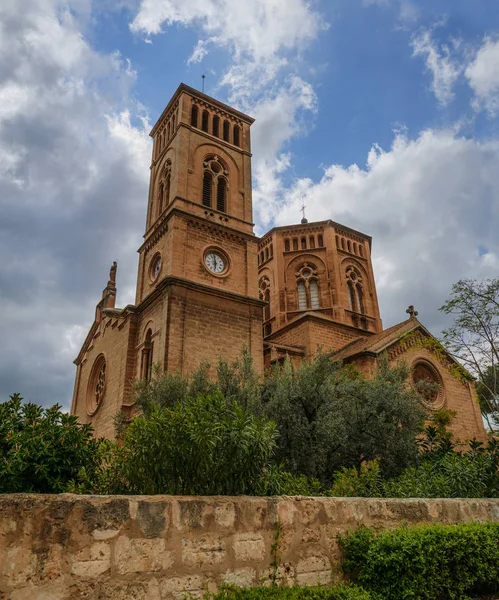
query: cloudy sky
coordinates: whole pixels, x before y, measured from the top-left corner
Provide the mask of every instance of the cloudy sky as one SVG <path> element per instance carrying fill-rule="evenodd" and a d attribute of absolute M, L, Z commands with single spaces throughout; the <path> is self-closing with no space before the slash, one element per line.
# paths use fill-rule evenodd
<path fill-rule="evenodd" d="M 422 321 L 437 335 L 446 322 L 438 310 L 458 278 L 499 276 L 499 0 L 85 0 L 0 0 L 0 328 L 0 399 L 18 390 L 29 401 L 70 406 L 75 369 L 73 361 L 88 330 L 112 261 L 118 260 L 118 306 L 133 302 L 138 254 L 144 228 L 151 144 L 148 132 L 180 82 L 200 88 L 202 74 L 206 74 L 206 92 L 256 117 L 252 130 L 255 221 L 258 234 L 272 226 L 298 222 L 300 204 L 305 201 L 309 221 L 330 218 L 373 236 L 373 255 L 384 326 L 389 326 L 405 318 L 405 307 L 415 303 Z"/>

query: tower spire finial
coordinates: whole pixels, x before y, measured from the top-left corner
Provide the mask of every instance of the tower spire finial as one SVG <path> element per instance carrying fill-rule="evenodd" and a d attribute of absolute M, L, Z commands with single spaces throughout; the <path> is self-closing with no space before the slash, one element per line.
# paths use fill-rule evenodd
<path fill-rule="evenodd" d="M 206 77 L 203 73 L 202 75 L 202 92 L 204 93 L 205 77 Z"/>
<path fill-rule="evenodd" d="M 305 216 L 305 209 L 306 207 L 304 203 L 303 203 L 301 208 L 302 216 L 301 223 L 304 224 L 308 223 L 308 221 Z"/>

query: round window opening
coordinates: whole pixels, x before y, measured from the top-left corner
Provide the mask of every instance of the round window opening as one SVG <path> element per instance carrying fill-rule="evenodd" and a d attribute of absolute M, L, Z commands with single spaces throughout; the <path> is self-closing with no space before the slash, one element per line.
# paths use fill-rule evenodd
<path fill-rule="evenodd" d="M 87 411 L 89 415 L 94 415 L 102 403 L 104 398 L 106 387 L 106 362 L 104 356 L 100 355 L 95 362 L 91 374 L 87 394 Z"/>
<path fill-rule="evenodd" d="M 421 396 L 425 405 L 434 410 L 442 407 L 444 403 L 444 393 L 442 379 L 435 367 L 428 362 L 424 361 L 418 361 L 413 365 L 412 372 L 412 378 L 417 390 Z"/>

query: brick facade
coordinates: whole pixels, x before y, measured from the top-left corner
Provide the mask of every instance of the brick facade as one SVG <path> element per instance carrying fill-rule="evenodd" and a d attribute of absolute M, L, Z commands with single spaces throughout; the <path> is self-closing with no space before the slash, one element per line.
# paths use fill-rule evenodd
<path fill-rule="evenodd" d="M 96 310 L 94 322 L 75 362 L 77 369 L 71 413 L 94 426 L 97 436 L 114 437 L 113 416 L 122 409 L 130 415 L 132 382 L 150 375 L 152 363 L 166 370 L 190 374 L 203 361 L 215 365 L 219 358 L 234 361 L 244 346 L 250 350 L 257 373 L 288 356 L 296 363 L 314 356 L 320 348 L 337 353 L 371 375 L 377 361 L 368 353 L 344 354 L 352 345 L 376 343 L 385 337 L 380 316 L 371 257 L 371 237 L 330 220 L 275 228 L 259 239 L 253 233 L 250 129 L 253 119 L 181 83 L 150 134 L 154 140 L 144 242 L 140 248 L 135 305 L 116 310 L 116 264 L 111 270 L 110 279 Z M 462 384 L 449 370 L 440 375 L 445 393 L 445 405 L 458 413 L 455 429 L 458 436 L 484 438 L 485 434 L 472 386 Z M 396 352 L 390 359 L 413 361 L 413 349 Z M 435 357 L 425 357 L 433 365 Z"/>

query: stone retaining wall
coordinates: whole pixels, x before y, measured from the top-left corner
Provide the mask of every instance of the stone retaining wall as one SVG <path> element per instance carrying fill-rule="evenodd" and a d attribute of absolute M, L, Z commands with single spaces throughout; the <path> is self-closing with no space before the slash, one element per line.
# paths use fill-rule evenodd
<path fill-rule="evenodd" d="M 270 579 L 272 557 L 271 550 L 278 521 L 283 525 L 280 541 L 278 577 L 287 584 L 297 583 L 305 585 L 330 582 L 337 572 L 340 558 L 335 536 L 362 523 L 381 528 L 424 522 L 457 523 L 474 520 L 499 522 L 499 500 L 391 500 L 387 499 L 218 497 L 124 496 L 106 497 L 63 495 L 0 495 L 0 600 L 169 600 L 189 594 L 199 598 L 205 589 L 215 591 L 221 582 L 250 586 Z"/>

